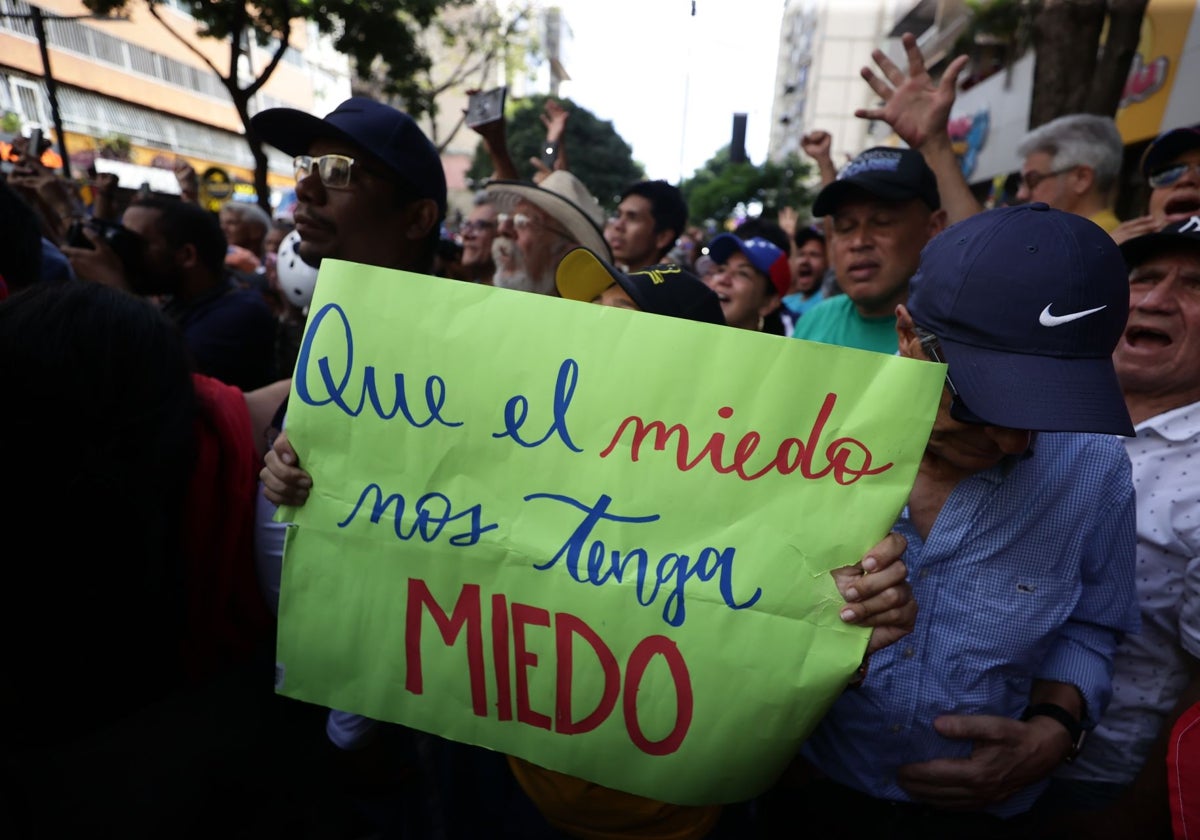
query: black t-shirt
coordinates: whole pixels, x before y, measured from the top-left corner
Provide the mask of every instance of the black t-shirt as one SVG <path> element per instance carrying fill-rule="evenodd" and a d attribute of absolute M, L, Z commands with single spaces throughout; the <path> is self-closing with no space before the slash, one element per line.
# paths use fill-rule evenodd
<path fill-rule="evenodd" d="M 277 379 L 274 368 L 275 320 L 263 297 L 256 291 L 239 287 L 227 277 L 210 292 L 186 303 L 175 300 L 168 302 L 163 311 L 179 325 L 195 362 L 197 371 L 244 390 L 253 390 Z"/>

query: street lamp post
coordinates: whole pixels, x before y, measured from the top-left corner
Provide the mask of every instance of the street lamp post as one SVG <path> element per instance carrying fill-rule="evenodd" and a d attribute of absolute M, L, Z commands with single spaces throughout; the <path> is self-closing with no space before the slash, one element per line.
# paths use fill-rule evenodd
<path fill-rule="evenodd" d="M 70 163 L 65 141 L 65 133 L 58 101 L 56 82 L 52 74 L 43 14 L 39 6 L 31 6 L 30 16 L 38 43 L 44 72 L 44 77 L 61 160 L 63 177 L 70 179 Z M 36 148 L 32 153 L 35 157 L 41 154 Z"/>

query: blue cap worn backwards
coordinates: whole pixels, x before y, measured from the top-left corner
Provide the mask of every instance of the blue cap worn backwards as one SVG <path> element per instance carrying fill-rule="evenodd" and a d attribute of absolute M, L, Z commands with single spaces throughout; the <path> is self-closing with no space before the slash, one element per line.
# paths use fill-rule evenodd
<path fill-rule="evenodd" d="M 290 155 L 307 154 L 312 142 L 321 138 L 334 138 L 348 141 L 360 147 L 379 161 L 418 197 L 432 199 L 437 203 L 440 215 L 444 216 L 446 208 L 446 181 L 439 154 L 434 146 L 408 114 L 366 97 L 354 97 L 343 102 L 323 119 L 299 110 L 287 108 L 266 109 L 251 118 L 251 127 L 264 141 Z"/>
<path fill-rule="evenodd" d="M 930 241 L 922 251 L 919 268 L 911 282 L 908 309 L 915 324 L 938 336 L 949 369 L 948 375 L 968 411 L 990 425 L 1026 430 L 1134 434 L 1111 358 L 1126 325 L 1129 301 L 1128 279 L 1119 248 L 1104 230 L 1086 218 L 1039 203 L 989 210 L 951 226 Z"/>

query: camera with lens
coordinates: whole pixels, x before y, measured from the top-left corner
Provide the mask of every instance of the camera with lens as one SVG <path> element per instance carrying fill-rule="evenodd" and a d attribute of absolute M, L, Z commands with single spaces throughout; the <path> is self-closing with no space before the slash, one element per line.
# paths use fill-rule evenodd
<path fill-rule="evenodd" d="M 66 241 L 70 246 L 94 250 L 95 246 L 84 233 L 85 227 L 97 234 L 119 257 L 127 276 L 140 274 L 143 260 L 144 241 L 142 237 L 118 223 L 98 218 L 74 221 L 67 232 Z"/>

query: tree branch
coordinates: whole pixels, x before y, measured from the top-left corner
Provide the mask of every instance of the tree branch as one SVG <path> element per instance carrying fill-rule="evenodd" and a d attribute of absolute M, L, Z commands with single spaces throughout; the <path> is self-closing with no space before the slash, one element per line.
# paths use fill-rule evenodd
<path fill-rule="evenodd" d="M 282 59 L 290 44 L 290 24 L 286 21 L 282 27 L 281 36 L 278 40 L 278 46 L 267 65 L 251 85 L 246 88 L 247 95 L 252 96 L 260 90 L 273 73 Z"/>
<path fill-rule="evenodd" d="M 150 15 L 173 36 L 197 57 L 220 78 L 225 78 L 220 70 L 200 51 L 186 38 L 177 31 L 159 15 L 156 5 L 149 3 L 148 8 Z"/>
<path fill-rule="evenodd" d="M 443 142 L 437 145 L 438 152 L 441 153 L 445 151 L 462 127 L 465 121 L 465 114 L 460 114 L 449 133 L 447 139 Z"/>

